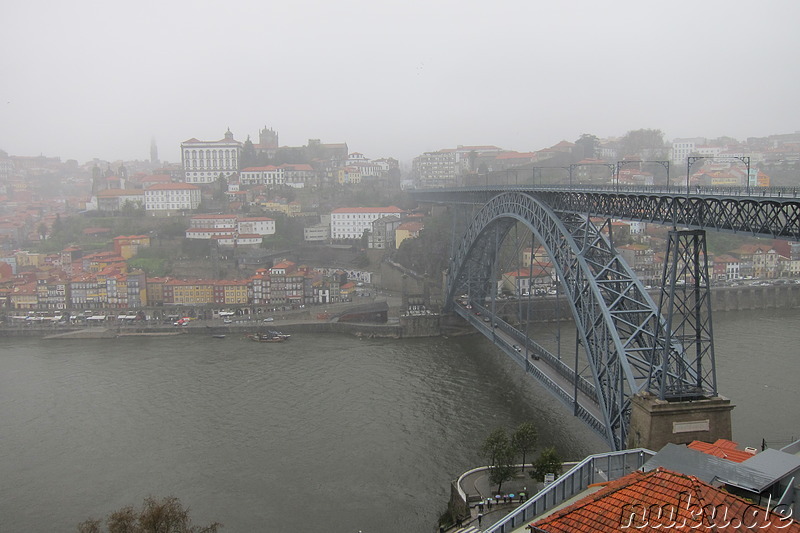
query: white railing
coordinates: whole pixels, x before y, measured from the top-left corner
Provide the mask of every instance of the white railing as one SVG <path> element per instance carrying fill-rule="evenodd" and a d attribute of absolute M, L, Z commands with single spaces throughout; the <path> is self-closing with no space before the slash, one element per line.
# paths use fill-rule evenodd
<path fill-rule="evenodd" d="M 538 516 L 582 492 L 591 484 L 610 481 L 620 478 L 641 467 L 656 452 L 643 448 L 637 448 L 588 456 L 512 512 L 483 531 L 487 533 L 507 533 L 526 524 Z"/>

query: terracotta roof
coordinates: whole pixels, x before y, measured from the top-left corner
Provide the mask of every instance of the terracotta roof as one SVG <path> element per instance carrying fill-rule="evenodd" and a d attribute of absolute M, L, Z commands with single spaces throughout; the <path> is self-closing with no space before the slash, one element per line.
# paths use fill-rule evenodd
<path fill-rule="evenodd" d="M 546 269 L 538 267 L 534 267 L 532 270 L 527 268 L 521 268 L 521 269 L 505 273 L 504 276 L 508 277 L 523 278 L 532 277 L 536 278 L 543 277 L 549 277 L 550 273 Z"/>
<path fill-rule="evenodd" d="M 496 160 L 513 159 L 531 159 L 535 158 L 535 153 L 531 152 L 524 153 L 514 152 L 507 152 L 496 155 Z"/>
<path fill-rule="evenodd" d="M 280 167 L 288 170 L 301 171 L 313 171 L 313 167 L 308 164 L 287 164 L 289 163 L 280 165 Z"/>
<path fill-rule="evenodd" d="M 730 461 L 739 463 L 751 458 L 754 454 L 749 452 L 737 449 L 738 443 L 725 439 L 719 439 L 712 444 L 697 440 L 690 443 L 687 447 L 707 454 L 726 459 Z"/>
<path fill-rule="evenodd" d="M 418 232 L 424 229 L 424 224 L 420 222 L 412 221 L 410 222 L 406 222 L 399 225 L 397 229 L 401 231 Z"/>
<path fill-rule="evenodd" d="M 220 233 L 228 235 L 232 234 L 231 233 L 231 229 L 227 228 L 190 228 L 186 230 L 186 233 Z"/>
<path fill-rule="evenodd" d="M 237 218 L 237 215 L 229 214 L 203 214 L 201 215 L 195 215 L 189 218 L 192 220 L 219 219 L 233 219 Z"/>
<path fill-rule="evenodd" d="M 193 184 L 183 183 L 159 183 L 161 184 L 156 184 L 149 187 L 145 190 L 198 190 L 201 188 Z"/>
<path fill-rule="evenodd" d="M 609 484 L 597 492 L 584 498 L 569 506 L 530 524 L 527 528 L 541 532 L 554 532 L 617 533 L 621 530 L 644 530 L 651 531 L 676 529 L 727 532 L 756 530 L 764 532 L 785 532 L 800 533 L 800 523 L 766 511 L 743 499 L 716 488 L 693 477 L 659 468 L 646 473 L 636 471 Z"/>
<path fill-rule="evenodd" d="M 106 189 L 108 190 L 101 191 L 97 193 L 97 197 L 107 197 L 130 196 L 140 196 L 144 194 L 144 191 L 140 189 Z"/>
<path fill-rule="evenodd" d="M 251 172 L 270 171 L 274 171 L 279 169 L 278 167 L 270 165 L 266 166 L 258 167 L 249 167 L 242 169 L 242 172 Z"/>
<path fill-rule="evenodd" d="M 331 213 L 402 213 L 403 210 L 395 206 L 389 206 L 387 207 L 346 207 L 334 209 Z"/>

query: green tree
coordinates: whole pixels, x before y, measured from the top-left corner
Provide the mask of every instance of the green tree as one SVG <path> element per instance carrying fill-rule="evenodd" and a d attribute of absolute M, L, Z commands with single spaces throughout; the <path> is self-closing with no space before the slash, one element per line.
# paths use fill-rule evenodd
<path fill-rule="evenodd" d="M 425 225 L 418 238 L 404 240 L 398 250 L 396 256 L 397 262 L 409 269 L 421 274 L 426 275 L 434 282 L 440 281 L 442 272 L 447 268 L 448 257 L 446 253 L 431 253 L 432 250 L 449 250 L 452 233 L 452 222 L 449 213 L 445 213 L 428 217 L 425 221 Z"/>
<path fill-rule="evenodd" d="M 535 448 L 538 438 L 538 434 L 536 428 L 533 423 L 527 422 L 523 422 L 515 430 L 511 437 L 511 445 L 522 457 L 522 471 L 524 472 L 527 454 Z"/>
<path fill-rule="evenodd" d="M 501 491 L 503 482 L 513 479 L 515 470 L 514 461 L 515 455 L 514 450 L 509 444 L 503 448 L 499 450 L 491 469 L 489 479 L 491 483 L 498 485 L 497 490 L 498 494 Z"/>
<path fill-rule="evenodd" d="M 599 142 L 598 138 L 594 135 L 583 133 L 579 139 L 575 141 L 575 145 L 579 148 L 580 153 L 576 155 L 582 159 L 594 158 L 596 155 Z"/>
<path fill-rule="evenodd" d="M 488 465 L 492 466 L 496 464 L 497 459 L 510 447 L 510 443 L 508 435 L 504 428 L 497 428 L 488 435 L 481 448 L 481 453 Z"/>
<path fill-rule="evenodd" d="M 138 269 L 142 270 L 150 277 L 163 277 L 169 273 L 169 268 L 165 259 L 149 257 L 138 257 L 128 260 L 127 264 L 130 269 Z"/>
<path fill-rule="evenodd" d="M 243 144 L 242 150 L 242 154 L 240 160 L 240 167 L 243 168 L 257 166 L 258 162 L 254 146 L 248 134 L 247 140 Z"/>
<path fill-rule="evenodd" d="M 140 510 L 127 506 L 111 513 L 105 520 L 107 533 L 217 533 L 223 525 L 215 522 L 207 526 L 192 526 L 188 509 L 183 506 L 179 499 L 171 496 L 160 500 L 150 497 L 146 498 Z M 102 520 L 88 519 L 77 526 L 78 533 L 103 533 Z"/>
<path fill-rule="evenodd" d="M 221 201 L 225 199 L 225 194 L 228 189 L 228 181 L 225 177 L 223 173 L 220 173 L 215 183 L 213 194 L 213 199 L 217 201 Z"/>
<path fill-rule="evenodd" d="M 666 152 L 664 140 L 664 134 L 660 130 L 648 129 L 640 129 L 628 132 L 620 141 L 620 151 L 618 155 L 623 158 L 627 156 L 638 156 L 644 159 L 652 159 L 666 156 Z"/>
<path fill-rule="evenodd" d="M 560 474 L 563 462 L 556 451 L 555 447 L 551 446 L 543 450 L 538 458 L 533 464 L 533 468 L 529 473 L 530 477 L 539 481 L 544 481 L 545 474 L 552 473 L 558 475 Z"/>

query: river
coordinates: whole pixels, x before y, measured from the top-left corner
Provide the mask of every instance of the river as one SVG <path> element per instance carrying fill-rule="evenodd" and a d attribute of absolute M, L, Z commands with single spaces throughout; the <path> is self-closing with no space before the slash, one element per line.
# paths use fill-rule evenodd
<path fill-rule="evenodd" d="M 69 532 L 89 516 L 99 518 L 125 505 L 140 505 L 145 496 L 177 496 L 189 507 L 195 523 L 222 522 L 226 533 L 304 531 L 384 533 L 433 531 L 449 496 L 449 482 L 463 471 L 481 463 L 478 448 L 491 430 L 533 420 L 539 427 L 541 445 L 555 444 L 565 459 L 577 459 L 604 448 L 602 442 L 480 336 L 412 340 L 360 339 L 345 335 L 297 335 L 283 344 L 260 344 L 229 335 L 225 340 L 193 335 L 154 339 L 62 341 L 5 337 L 0 345 L 0 532 Z M 786 441 L 800 432 L 800 391 L 797 385 L 800 309 L 715 314 L 719 390 L 734 401 L 734 437 L 745 445 Z M 552 337 L 552 329 L 541 328 L 543 337 Z"/>

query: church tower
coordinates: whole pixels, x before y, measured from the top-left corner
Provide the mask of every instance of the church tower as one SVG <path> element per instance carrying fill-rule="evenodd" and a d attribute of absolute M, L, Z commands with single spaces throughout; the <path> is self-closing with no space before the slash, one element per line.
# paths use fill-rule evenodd
<path fill-rule="evenodd" d="M 277 132 L 270 128 L 269 131 L 265 126 L 263 130 L 259 130 L 259 147 L 263 150 L 276 150 L 278 147 L 278 136 Z"/>
<path fill-rule="evenodd" d="M 151 138 L 150 151 L 150 162 L 153 164 L 158 164 L 159 162 L 158 155 L 158 151 L 155 138 Z"/>

